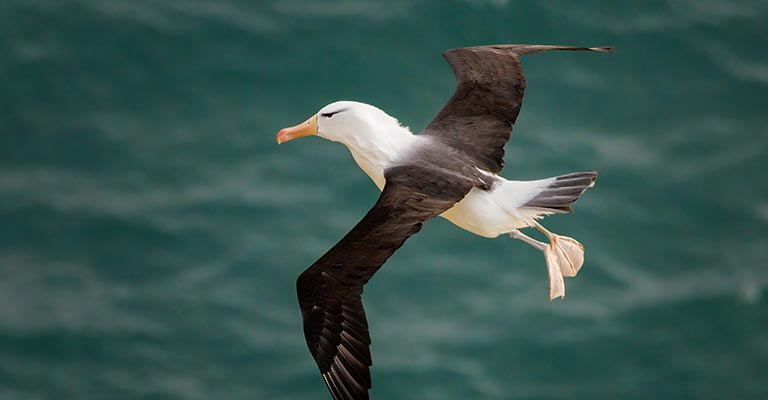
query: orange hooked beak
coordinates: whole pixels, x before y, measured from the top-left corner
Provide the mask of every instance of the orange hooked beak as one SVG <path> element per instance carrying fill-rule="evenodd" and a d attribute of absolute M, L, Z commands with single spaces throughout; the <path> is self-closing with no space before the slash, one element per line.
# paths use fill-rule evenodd
<path fill-rule="evenodd" d="M 277 143 L 279 144 L 298 138 L 317 134 L 318 127 L 317 124 L 317 115 L 314 115 L 304 122 L 295 126 L 282 129 L 278 133 L 276 137 Z"/>

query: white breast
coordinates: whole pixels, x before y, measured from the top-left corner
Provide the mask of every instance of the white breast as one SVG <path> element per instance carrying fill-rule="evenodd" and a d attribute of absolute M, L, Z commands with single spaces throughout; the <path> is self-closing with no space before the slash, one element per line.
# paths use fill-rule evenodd
<path fill-rule="evenodd" d="M 384 167 L 388 162 L 385 160 L 372 159 L 364 154 L 359 153 L 355 151 L 351 151 L 353 157 L 357 164 L 373 181 L 380 190 L 383 190 L 385 179 L 383 173 Z"/>

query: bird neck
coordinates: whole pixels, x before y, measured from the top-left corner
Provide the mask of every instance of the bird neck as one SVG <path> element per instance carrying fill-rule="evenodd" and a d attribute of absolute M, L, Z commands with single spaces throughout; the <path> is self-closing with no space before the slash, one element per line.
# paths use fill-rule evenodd
<path fill-rule="evenodd" d="M 356 135 L 350 137 L 343 142 L 347 147 L 360 168 L 372 179 L 379 189 L 383 189 L 385 183 L 384 170 L 403 156 L 407 151 L 413 147 L 417 137 L 406 127 L 398 125 L 388 126 L 368 126 L 357 131 Z"/>

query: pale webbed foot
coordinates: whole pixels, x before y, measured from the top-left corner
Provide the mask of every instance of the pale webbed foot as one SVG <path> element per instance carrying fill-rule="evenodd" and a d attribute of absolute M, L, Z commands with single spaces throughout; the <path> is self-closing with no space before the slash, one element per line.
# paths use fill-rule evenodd
<path fill-rule="evenodd" d="M 512 238 L 521 240 L 542 251 L 545 255 L 549 278 L 550 284 L 549 297 L 551 301 L 558 297 L 565 297 L 565 286 L 562 271 L 556 258 L 552 256 L 553 252 L 551 248 L 551 244 L 546 244 L 536 240 L 518 231 L 514 231 L 508 235 Z"/>
<path fill-rule="evenodd" d="M 575 277 L 582 266 L 584 261 L 584 247 L 577 241 L 570 237 L 553 234 L 537 222 L 533 221 L 534 226 L 548 237 L 550 243 L 544 251 L 548 263 L 550 262 L 550 258 L 555 259 L 565 277 Z"/>
<path fill-rule="evenodd" d="M 572 238 L 551 233 L 537 222 L 533 220 L 533 226 L 546 235 L 549 240 L 548 244 L 536 240 L 518 231 L 514 231 L 508 235 L 512 238 L 518 239 L 523 241 L 538 249 L 544 253 L 550 281 L 550 300 L 565 296 L 565 287 L 563 277 L 572 277 L 576 275 L 583 264 L 584 258 L 584 248 L 579 242 Z"/>

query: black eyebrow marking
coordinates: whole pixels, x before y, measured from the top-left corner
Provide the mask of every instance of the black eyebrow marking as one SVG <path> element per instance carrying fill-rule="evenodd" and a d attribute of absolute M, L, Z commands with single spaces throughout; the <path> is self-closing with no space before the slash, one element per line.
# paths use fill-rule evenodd
<path fill-rule="evenodd" d="M 333 112 L 325 113 L 321 114 L 322 117 L 327 117 L 329 118 L 336 114 L 337 114 L 341 112 L 346 111 L 346 109 L 342 109 Z"/>

